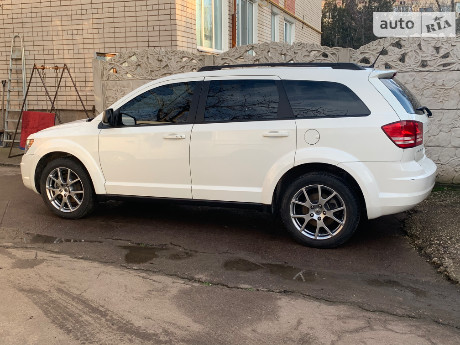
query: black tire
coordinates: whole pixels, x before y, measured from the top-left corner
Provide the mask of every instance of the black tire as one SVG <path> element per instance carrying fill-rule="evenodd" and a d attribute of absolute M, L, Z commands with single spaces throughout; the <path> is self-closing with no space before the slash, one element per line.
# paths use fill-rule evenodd
<path fill-rule="evenodd" d="M 44 169 L 40 178 L 40 189 L 41 195 L 45 203 L 51 211 L 62 218 L 71 219 L 78 219 L 86 216 L 94 210 L 96 204 L 95 195 L 90 177 L 86 170 L 82 167 L 80 163 L 71 158 L 59 158 L 48 163 Z"/>
<path fill-rule="evenodd" d="M 291 236 L 303 245 L 319 248 L 334 248 L 346 242 L 353 234 L 359 225 L 361 213 L 360 203 L 353 189 L 341 178 L 332 174 L 323 172 L 311 172 L 298 178 L 288 185 L 281 197 L 280 208 L 280 214 L 284 224 Z M 318 199 L 319 189 L 323 198 Z"/>

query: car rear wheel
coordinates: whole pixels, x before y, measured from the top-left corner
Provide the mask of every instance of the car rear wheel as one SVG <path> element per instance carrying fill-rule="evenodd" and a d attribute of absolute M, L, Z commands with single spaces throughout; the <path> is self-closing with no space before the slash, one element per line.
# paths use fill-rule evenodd
<path fill-rule="evenodd" d="M 286 189 L 281 201 L 281 217 L 289 233 L 299 242 L 308 246 L 320 248 L 333 248 L 342 244 L 352 236 L 358 226 L 360 219 L 360 211 L 359 202 L 353 190 L 340 177 L 327 173 L 312 172 L 304 175 L 294 181 Z"/>
<path fill-rule="evenodd" d="M 82 218 L 87 215 L 94 209 L 95 203 L 94 193 L 91 181 L 89 176 L 85 169 L 77 162 L 70 158 L 60 158 L 50 162 L 45 168 L 42 173 L 40 181 L 40 189 L 43 200 L 52 212 L 63 218 L 74 219 Z"/>

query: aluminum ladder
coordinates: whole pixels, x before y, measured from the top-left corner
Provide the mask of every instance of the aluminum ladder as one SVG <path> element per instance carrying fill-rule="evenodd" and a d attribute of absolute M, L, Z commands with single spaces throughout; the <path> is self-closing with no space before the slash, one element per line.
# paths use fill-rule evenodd
<path fill-rule="evenodd" d="M 22 37 L 17 34 L 13 36 L 11 43 L 11 52 L 9 64 L 7 86 L 7 98 L 4 122 L 4 134 L 2 144 L 5 148 L 10 142 L 13 147 L 15 142 L 19 142 L 20 136 L 16 138 L 15 132 L 18 120 L 25 96 L 26 92 L 26 76 L 25 53 L 24 45 Z M 27 102 L 24 105 L 24 110 L 27 110 Z M 19 130 L 16 134 L 20 134 Z"/>

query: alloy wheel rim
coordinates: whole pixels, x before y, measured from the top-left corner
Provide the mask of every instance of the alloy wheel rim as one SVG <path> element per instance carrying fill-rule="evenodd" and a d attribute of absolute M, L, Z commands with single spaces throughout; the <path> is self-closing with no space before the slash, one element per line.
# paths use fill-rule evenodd
<path fill-rule="evenodd" d="M 327 186 L 318 184 L 314 184 L 302 188 L 293 195 L 290 206 L 290 215 L 293 223 L 297 230 L 307 237 L 317 240 L 324 240 L 329 239 L 337 235 L 343 228 L 346 221 L 346 207 L 342 198 L 337 191 Z"/>
<path fill-rule="evenodd" d="M 63 167 L 58 167 L 50 172 L 46 180 L 46 192 L 49 202 L 57 209 L 62 212 L 68 213 L 76 211 L 81 206 L 84 196 L 84 191 L 83 184 L 79 176 L 74 171 L 69 168 Z"/>

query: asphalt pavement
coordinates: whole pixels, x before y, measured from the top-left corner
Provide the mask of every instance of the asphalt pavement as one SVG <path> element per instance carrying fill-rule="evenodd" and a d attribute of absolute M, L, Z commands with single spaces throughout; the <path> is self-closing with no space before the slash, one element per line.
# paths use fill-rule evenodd
<path fill-rule="evenodd" d="M 351 241 L 338 249 L 328 250 L 303 247 L 289 238 L 278 221 L 268 214 L 251 210 L 185 206 L 166 202 L 108 202 L 101 204 L 91 217 L 75 221 L 63 220 L 51 214 L 37 195 L 23 187 L 17 167 L 0 167 L 0 280 L 4 291 L 0 316 L 0 337 L 12 344 L 103 343 L 272 344 L 286 343 L 323 344 L 451 344 L 460 344 L 460 286 L 447 280 L 413 248 L 403 229 L 406 215 L 388 216 L 365 223 Z"/>

